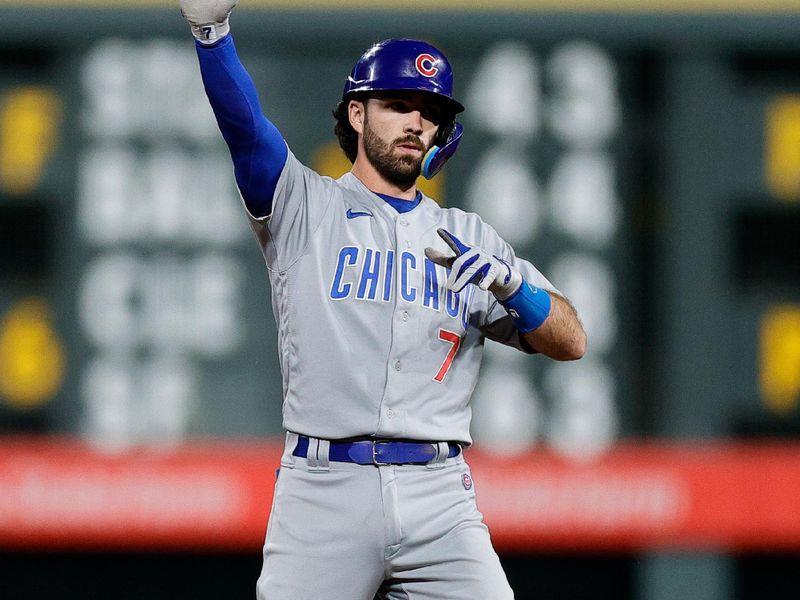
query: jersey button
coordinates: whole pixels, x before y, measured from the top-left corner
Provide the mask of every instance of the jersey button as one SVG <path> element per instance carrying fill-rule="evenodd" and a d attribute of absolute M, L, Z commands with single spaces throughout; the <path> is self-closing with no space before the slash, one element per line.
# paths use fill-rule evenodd
<path fill-rule="evenodd" d="M 388 409 L 387 412 L 387 416 L 389 419 L 393 419 L 395 415 L 395 413 L 392 409 Z"/>
<path fill-rule="evenodd" d="M 405 243 L 407 248 L 411 248 L 412 246 L 412 244 L 410 240 L 406 240 L 406 242 Z"/>
<path fill-rule="evenodd" d="M 408 321 L 409 317 L 409 315 L 408 311 L 404 311 L 402 314 L 402 319 L 404 322 Z"/>
<path fill-rule="evenodd" d="M 394 363 L 394 367 L 396 371 L 400 371 L 401 369 L 401 363 L 399 360 Z"/>
<path fill-rule="evenodd" d="M 400 225 L 405 226 L 409 225 L 408 224 L 408 222 L 405 218 L 401 218 L 399 221 Z"/>

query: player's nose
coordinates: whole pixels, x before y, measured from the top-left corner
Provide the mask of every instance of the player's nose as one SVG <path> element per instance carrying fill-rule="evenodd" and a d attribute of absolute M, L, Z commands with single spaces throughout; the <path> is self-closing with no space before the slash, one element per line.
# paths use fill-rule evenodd
<path fill-rule="evenodd" d="M 418 136 L 422 134 L 423 130 L 423 121 L 421 113 L 419 110 L 413 110 L 406 113 L 406 122 L 404 130 L 405 133 L 410 133 Z"/>

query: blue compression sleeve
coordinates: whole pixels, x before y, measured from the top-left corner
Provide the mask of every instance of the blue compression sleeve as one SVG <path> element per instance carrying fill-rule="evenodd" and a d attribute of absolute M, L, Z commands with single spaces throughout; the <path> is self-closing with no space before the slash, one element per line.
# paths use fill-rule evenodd
<path fill-rule="evenodd" d="M 214 46 L 205 46 L 196 41 L 197 52 L 204 86 L 221 132 L 229 148 L 234 166 L 235 177 L 248 210 L 257 218 L 271 214 L 274 192 L 288 155 L 286 144 L 277 128 L 263 115 L 252 80 L 239 59 L 230 33 Z"/>
<path fill-rule="evenodd" d="M 545 290 L 531 285 L 523 280 L 519 290 L 507 299 L 500 301 L 514 321 L 519 331 L 524 334 L 536 329 L 544 322 L 550 313 L 551 305 L 551 297 Z"/>

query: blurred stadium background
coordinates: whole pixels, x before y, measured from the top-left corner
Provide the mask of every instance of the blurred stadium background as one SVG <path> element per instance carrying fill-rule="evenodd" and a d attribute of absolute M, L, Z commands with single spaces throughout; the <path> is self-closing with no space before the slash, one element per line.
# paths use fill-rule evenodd
<path fill-rule="evenodd" d="M 581 362 L 565 366 L 490 347 L 474 402 L 476 447 L 471 450 L 479 501 L 519 598 L 719 600 L 794 598 L 800 559 L 800 4 L 795 0 L 528 0 L 405 2 L 397 0 L 244 0 L 232 18 L 237 44 L 269 113 L 301 160 L 332 176 L 348 168 L 333 139 L 331 111 L 353 61 L 369 43 L 387 37 L 423 37 L 442 47 L 455 66 L 457 95 L 466 105 L 463 149 L 428 191 L 452 205 L 479 212 L 574 300 L 589 332 L 590 352 Z M 202 92 L 192 41 L 174 3 L 167 0 L 0 0 L 0 501 L 0 598 L 252 598 L 280 444 L 281 387 L 266 273 L 240 209 L 227 155 Z"/>

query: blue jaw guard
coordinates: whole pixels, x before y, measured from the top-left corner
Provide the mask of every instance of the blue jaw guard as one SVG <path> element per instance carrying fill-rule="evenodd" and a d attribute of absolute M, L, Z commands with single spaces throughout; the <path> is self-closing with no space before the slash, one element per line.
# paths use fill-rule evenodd
<path fill-rule="evenodd" d="M 459 123 L 455 123 L 453 130 L 446 141 L 443 146 L 434 145 L 429 149 L 424 158 L 421 170 L 421 174 L 427 179 L 432 179 L 444 165 L 449 158 L 453 156 L 457 148 L 463 133 L 463 126 Z"/>

